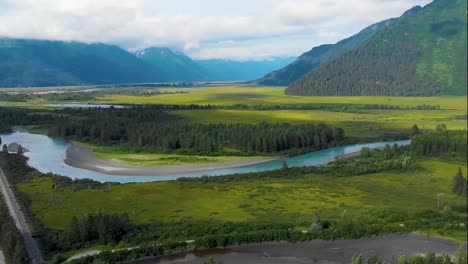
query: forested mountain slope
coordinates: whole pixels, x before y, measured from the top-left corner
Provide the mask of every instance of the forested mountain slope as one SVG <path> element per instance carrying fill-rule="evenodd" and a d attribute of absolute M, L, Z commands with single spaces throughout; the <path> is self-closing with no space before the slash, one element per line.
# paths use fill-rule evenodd
<path fill-rule="evenodd" d="M 75 42 L 51 41 L 2 38 L 0 42 L 0 87 L 56 86 L 63 85 L 119 83 L 161 81 L 165 79 L 154 71 L 154 67 L 140 60 L 132 54 L 114 45 L 98 44 L 87 44 Z"/>
<path fill-rule="evenodd" d="M 393 23 L 396 19 L 390 19 L 372 25 L 366 28 L 355 35 L 341 41 L 335 44 L 327 44 L 316 47 L 309 51 L 303 54 L 295 61 L 285 67 L 270 73 L 256 82 L 261 85 L 265 85 L 286 86 L 299 79 L 308 73 L 314 70 L 333 59 L 343 54 L 360 46 L 361 45 L 378 31 L 387 26 Z"/>
<path fill-rule="evenodd" d="M 436 0 L 411 16 L 404 16 L 393 24 L 378 32 L 373 36 L 362 46 L 339 57 L 290 85 L 286 90 L 286 94 L 294 95 L 337 96 L 381 95 L 386 96 L 423 96 L 446 95 L 465 95 L 467 82 L 467 2 L 463 0 Z"/>

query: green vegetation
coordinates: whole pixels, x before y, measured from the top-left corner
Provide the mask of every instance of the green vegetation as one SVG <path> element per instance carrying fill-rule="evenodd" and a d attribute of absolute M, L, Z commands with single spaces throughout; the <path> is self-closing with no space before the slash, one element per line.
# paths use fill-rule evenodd
<path fill-rule="evenodd" d="M 463 175 L 461 168 L 460 168 L 457 174 L 454 179 L 453 188 L 452 190 L 455 194 L 467 197 L 468 188 L 467 190 L 467 181 Z"/>
<path fill-rule="evenodd" d="M 0 87 L 16 87 L 49 86 L 116 83 L 160 81 L 165 80 L 154 68 L 142 61 L 132 54 L 113 45 L 97 44 L 87 44 L 75 42 L 49 41 L 2 38 L 0 42 Z"/>
<path fill-rule="evenodd" d="M 316 70 L 290 85 L 286 93 L 292 95 L 323 95 L 354 96 L 358 95 L 389 96 L 423 96 L 446 95 L 465 95 L 467 83 L 467 3 L 463 0 L 436 0 L 422 9 L 409 16 L 404 16 L 391 25 L 375 34 L 363 45 L 358 48 L 339 57 L 330 63 Z"/>
<path fill-rule="evenodd" d="M 27 254 L 22 235 L 17 228 L 13 219 L 10 215 L 9 211 L 5 203 L 3 196 L 0 193 L 0 247 L 2 250 L 7 264 L 24 264 L 29 263 L 28 260 Z"/>
<path fill-rule="evenodd" d="M 72 42 L 41 40 L 0 38 L 0 87 L 38 87 L 94 84 L 98 85 L 161 82 L 217 80 L 243 80 L 256 79 L 291 62 L 292 58 L 242 62 L 219 60 L 213 60 L 195 61 L 184 55 L 178 54 L 167 48 L 148 48 L 134 54 L 114 45 L 98 43 L 91 44 Z"/>
<path fill-rule="evenodd" d="M 454 176 L 460 168 L 466 174 L 467 166 L 452 157 L 463 157 L 465 149 L 455 147 L 459 137 L 451 135 L 446 142 L 434 141 L 433 145 L 439 146 L 438 159 L 418 155 L 421 146 L 427 146 L 427 142 L 416 138 L 438 137 L 448 132 L 441 126 L 438 131 L 428 134 L 417 135 L 412 147 L 387 146 L 382 150 L 371 151 L 364 148 L 359 157 L 337 161 L 320 167 L 289 168 L 286 164 L 282 170 L 238 175 L 181 179 L 177 181 L 133 184 L 105 184 L 84 180 L 77 180 L 51 175 L 43 175 L 26 166 L 26 160 L 22 155 L 1 153 L 0 164 L 18 190 L 18 196 L 46 252 L 60 252 L 104 245 L 120 248 L 141 245 L 136 251 L 113 254 L 106 252 L 92 258 L 105 259 L 118 256 L 127 259 L 135 256 L 163 254 L 156 247 L 166 247 L 170 250 L 187 248 L 186 240 L 195 240 L 188 248 L 209 248 L 249 242 L 276 241 L 303 241 L 314 239 L 356 238 L 369 235 L 418 231 L 424 233 L 429 232 L 460 241 L 466 240 L 466 199 L 452 192 Z M 437 201 L 439 193 L 445 193 L 443 201 Z M 315 223 L 315 228 L 310 230 L 311 223 Z M 451 161 L 447 161 L 448 154 L 452 156 Z"/>
<path fill-rule="evenodd" d="M 33 199 L 32 209 L 48 228 L 65 228 L 67 223 L 74 216 L 83 216 L 89 213 L 99 211 L 111 214 L 126 212 L 133 221 L 141 224 L 153 221 L 207 220 L 214 221 L 228 221 L 271 220 L 298 223 L 311 220 L 318 211 L 323 215 L 339 215 L 367 209 L 392 209 L 407 210 L 415 208 L 423 209 L 435 209 L 437 205 L 436 193 L 446 192 L 445 204 L 452 208 L 466 208 L 466 200 L 451 193 L 453 178 L 460 165 L 466 175 L 466 165 L 449 163 L 437 160 L 428 160 L 420 164 L 427 169 L 404 172 L 383 172 L 364 176 L 337 178 L 325 175 L 298 176 L 287 178 L 260 179 L 220 182 L 166 182 L 118 185 L 114 185 L 110 188 L 94 189 L 86 189 L 76 192 L 67 188 L 53 188 L 54 182 L 49 178 L 36 178 L 19 185 L 19 189 Z M 417 185 L 418 192 L 414 191 Z"/>
<path fill-rule="evenodd" d="M 47 124 L 49 135 L 107 146 L 118 146 L 123 147 L 129 152 L 144 152 L 188 155 L 233 156 L 296 154 L 342 144 L 345 138 L 343 128 L 332 128 L 325 125 L 305 124 L 296 125 L 263 123 L 259 124 L 198 124 L 188 123 L 180 117 L 158 109 L 154 107 L 133 107 L 120 109 L 115 108 L 103 109 L 99 108 L 83 109 L 64 109 L 51 112 L 43 111 L 38 112 L 19 109 L 0 109 L 0 115 L 5 117 L 1 128 L 7 132 L 15 124 Z"/>
<path fill-rule="evenodd" d="M 262 122 L 277 123 L 288 122 L 294 124 L 302 124 L 311 122 L 322 123 L 332 126 L 344 128 L 347 136 L 363 138 L 370 137 L 376 138 L 386 133 L 408 132 L 411 127 L 416 123 L 420 129 L 432 129 L 439 124 L 445 124 L 452 129 L 465 129 L 467 126 L 467 119 L 463 118 L 466 114 L 466 110 L 449 110 L 441 111 L 419 110 L 375 110 L 357 111 L 352 113 L 317 110 L 305 110 L 301 111 L 287 110 L 274 111 L 270 110 L 261 111 L 255 110 L 179 110 L 174 112 L 196 123 L 208 124 L 211 123 L 223 123 L 227 124 L 238 123 L 244 123 L 257 124 Z"/>
<path fill-rule="evenodd" d="M 164 154 L 156 154 L 152 153 L 136 152 L 124 147 L 114 147 L 98 146 L 86 144 L 81 144 L 91 149 L 96 156 L 100 158 L 112 160 L 140 166 L 166 166 L 194 164 L 220 163 L 229 162 L 235 162 L 258 161 L 272 158 L 273 157 L 261 156 L 208 156 L 186 155 Z M 240 154 L 242 153 L 234 152 Z"/>
<path fill-rule="evenodd" d="M 301 78 L 308 73 L 331 61 L 339 56 L 360 46 L 377 32 L 392 24 L 397 19 L 389 19 L 384 21 L 371 25 L 352 37 L 342 40 L 335 44 L 329 44 L 318 46 L 303 54 L 295 61 L 282 69 L 274 71 L 257 81 L 261 85 L 271 85 L 286 86 Z"/>
<path fill-rule="evenodd" d="M 101 102 L 117 104 L 148 104 L 171 105 L 234 105 L 238 104 L 253 105 L 273 105 L 281 106 L 313 104 L 318 105 L 326 104 L 353 105 L 374 105 L 372 104 L 399 106 L 404 107 L 415 107 L 419 105 L 439 105 L 441 109 L 452 109 L 457 110 L 466 109 L 466 97 L 462 96 L 458 97 L 381 97 L 364 96 L 346 97 L 333 96 L 323 97 L 293 96 L 284 94 L 284 88 L 272 87 L 215 87 L 211 88 L 179 89 L 190 94 L 170 94 L 145 97 L 134 96 L 112 95 L 100 97 L 94 102 Z"/>
<path fill-rule="evenodd" d="M 362 264 L 366 263 L 371 264 L 382 264 L 386 263 L 391 264 L 433 264 L 437 263 L 452 264 L 465 264 L 467 261 L 467 253 L 461 245 L 453 258 L 450 255 L 446 254 L 437 255 L 430 251 L 423 255 L 419 255 L 406 258 L 406 256 L 402 256 L 395 258 L 390 262 L 386 261 L 381 261 L 376 257 L 371 258 L 366 261 L 360 256 L 355 256 L 352 260 L 352 264 Z"/>
<path fill-rule="evenodd" d="M 83 94 L 84 102 L 133 103 L 149 103 L 151 106 L 132 106 L 122 109 L 44 109 L 0 108 L 1 127 L 5 132 L 17 125 L 52 135 L 84 142 L 100 157 L 144 166 L 192 164 L 254 160 L 268 157 L 292 154 L 351 142 L 414 137 L 412 147 L 389 146 L 377 151 L 363 149 L 361 155 L 319 167 L 291 168 L 284 164 L 283 169 L 270 172 L 182 179 L 176 181 L 132 184 L 103 184 L 89 180 L 77 180 L 51 175 L 44 175 L 26 166 L 24 156 L 1 153 L 0 164 L 17 188 L 17 193 L 36 235 L 42 239 L 42 247 L 49 256 L 61 252 L 61 258 L 79 250 L 98 248 L 106 250 L 140 246 L 137 251 L 104 252 L 97 256 L 85 258 L 76 263 L 104 262 L 112 258 L 127 260 L 138 256 L 157 255 L 178 250 L 224 246 L 240 243 L 284 240 L 294 242 L 315 239 L 353 238 L 378 234 L 417 232 L 425 235 L 440 236 L 457 241 L 466 241 L 466 198 L 454 192 L 454 177 L 461 167 L 461 174 L 466 175 L 466 132 L 449 129 L 466 129 L 466 97 L 401 98 L 389 97 L 293 97 L 282 94 L 283 88 L 245 88 L 214 89 L 144 89 L 139 92 L 127 87 L 117 95 L 111 90 L 97 92 L 90 98 Z M 102 235 L 114 232 L 105 224 L 127 215 L 129 228 L 116 231 L 117 237 Z M 65 100 L 65 95 L 51 95 L 40 98 L 33 95 L 21 104 L 50 103 Z M 99 219 L 102 229 L 85 238 L 81 234 L 89 219 Z M 79 235 L 68 235 L 78 225 Z M 439 203 L 437 194 L 446 194 Z M 185 240 L 196 240 L 187 245 Z"/>

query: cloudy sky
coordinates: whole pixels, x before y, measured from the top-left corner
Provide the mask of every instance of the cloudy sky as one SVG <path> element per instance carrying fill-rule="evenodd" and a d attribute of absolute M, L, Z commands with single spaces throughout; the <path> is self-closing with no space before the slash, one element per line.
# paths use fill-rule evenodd
<path fill-rule="evenodd" d="M 113 43 L 129 50 L 136 50 L 151 46 L 166 46 L 185 53 L 197 59 L 227 58 L 240 60 L 290 56 L 299 55 L 315 46 L 326 43 L 333 43 L 356 33 L 370 24 L 401 15 L 404 11 L 416 5 L 425 5 L 432 0 L 0 0 L 0 37 L 29 38 Z"/>

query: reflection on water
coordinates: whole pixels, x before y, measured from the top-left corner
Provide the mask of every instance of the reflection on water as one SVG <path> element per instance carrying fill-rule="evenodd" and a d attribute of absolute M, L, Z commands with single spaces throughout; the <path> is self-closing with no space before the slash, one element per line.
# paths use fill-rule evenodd
<path fill-rule="evenodd" d="M 146 182 L 174 180 L 181 177 L 190 177 L 215 176 L 254 172 L 269 171 L 282 168 L 282 161 L 278 160 L 249 166 L 208 171 L 203 172 L 162 176 L 147 175 L 149 176 L 118 176 L 105 174 L 72 167 L 64 163 L 67 149 L 71 146 L 69 142 L 49 137 L 44 135 L 40 135 L 23 132 L 15 132 L 7 135 L 1 135 L 3 142 L 7 144 L 16 142 L 27 148 L 30 152 L 24 154 L 29 157 L 28 164 L 33 167 L 44 173 L 50 172 L 56 174 L 79 179 L 87 178 L 102 182 L 118 182 L 122 183 L 135 182 Z M 394 144 L 405 145 L 410 144 L 410 140 L 403 140 L 401 141 L 392 141 L 342 146 L 314 152 L 285 159 L 289 167 L 315 166 L 322 165 L 334 160 L 338 156 L 352 153 L 360 151 L 363 147 L 374 148 L 379 148 L 383 147 L 387 144 Z"/>

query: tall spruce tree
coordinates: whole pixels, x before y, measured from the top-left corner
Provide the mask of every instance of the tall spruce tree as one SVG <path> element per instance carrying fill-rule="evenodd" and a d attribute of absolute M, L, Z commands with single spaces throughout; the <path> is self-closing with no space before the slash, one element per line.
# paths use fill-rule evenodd
<path fill-rule="evenodd" d="M 452 191 L 456 194 L 458 195 L 462 195 L 466 196 L 467 194 L 467 181 L 464 177 L 461 168 L 459 168 L 458 172 L 454 179 L 454 183 Z"/>

